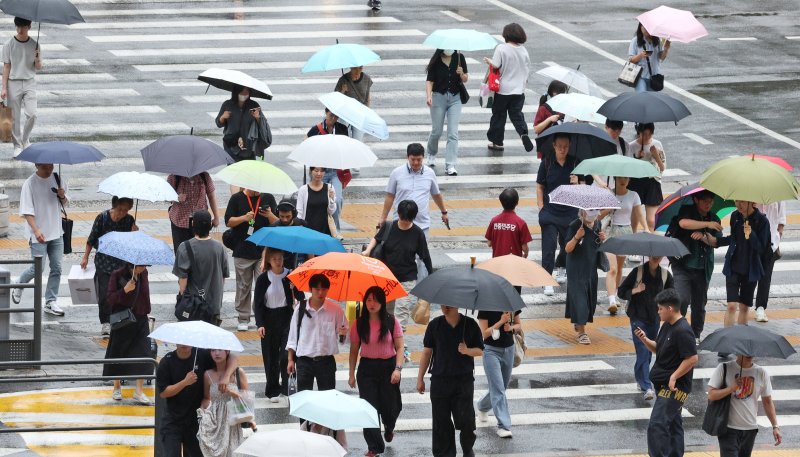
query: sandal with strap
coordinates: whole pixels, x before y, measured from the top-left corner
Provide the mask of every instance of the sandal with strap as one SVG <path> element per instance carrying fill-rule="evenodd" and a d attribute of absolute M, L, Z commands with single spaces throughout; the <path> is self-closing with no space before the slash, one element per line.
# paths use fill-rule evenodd
<path fill-rule="evenodd" d="M 587 345 L 591 344 L 591 340 L 590 339 L 586 333 L 582 333 L 578 335 L 577 336 L 577 342 L 580 344 Z"/>

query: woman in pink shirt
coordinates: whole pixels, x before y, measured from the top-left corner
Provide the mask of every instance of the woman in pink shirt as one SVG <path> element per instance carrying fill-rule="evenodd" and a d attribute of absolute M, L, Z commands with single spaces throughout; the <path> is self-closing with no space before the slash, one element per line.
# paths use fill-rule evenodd
<path fill-rule="evenodd" d="M 364 429 L 363 434 L 368 446 L 366 457 L 373 457 L 385 452 L 385 442 L 391 442 L 394 436 L 393 430 L 402 407 L 399 385 L 404 357 L 403 331 L 400 324 L 395 317 L 387 313 L 385 292 L 379 287 L 375 286 L 368 288 L 364 296 L 364 308 L 351 329 L 351 341 L 349 363 L 349 386 L 355 389 L 357 381 L 360 396 L 376 408 L 385 427 L 385 431 L 382 439 L 379 428 Z M 357 374 L 355 368 L 360 350 L 361 356 Z"/>

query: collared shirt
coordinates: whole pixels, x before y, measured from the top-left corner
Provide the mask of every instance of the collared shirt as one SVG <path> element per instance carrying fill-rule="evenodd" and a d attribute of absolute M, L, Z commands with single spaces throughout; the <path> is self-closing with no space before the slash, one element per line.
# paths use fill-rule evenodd
<path fill-rule="evenodd" d="M 42 178 L 34 173 L 24 182 L 20 192 L 19 215 L 23 217 L 27 215 L 34 216 L 36 223 L 46 242 L 54 240 L 62 236 L 61 212 L 57 195 L 50 189 L 58 187 L 53 173 L 49 178 Z M 38 243 L 27 221 L 24 225 L 27 239 L 34 243 Z M 66 180 L 62 177 L 61 182 L 65 192 L 68 190 Z M 68 196 L 64 202 L 65 206 L 68 201 Z"/>
<path fill-rule="evenodd" d="M 414 221 L 416 225 L 424 230 L 430 228 L 429 202 L 432 195 L 439 195 L 440 192 L 435 173 L 431 168 L 424 166 L 418 171 L 414 171 L 407 163 L 394 169 L 389 176 L 389 181 L 387 185 L 386 192 L 395 196 L 395 212 L 396 210 L 396 205 L 403 200 L 414 200 L 418 207 L 418 213 Z"/>
<path fill-rule="evenodd" d="M 307 314 L 302 317 L 299 339 L 297 332 L 297 321 L 302 305 L 296 307 L 292 316 L 286 348 L 294 350 L 297 357 L 313 357 L 333 355 L 338 354 L 339 350 L 338 343 L 338 328 L 347 328 L 348 324 L 341 306 L 327 298 L 322 306 L 317 311 L 309 304 L 304 305 Z"/>
<path fill-rule="evenodd" d="M 182 202 L 175 202 L 169 207 L 168 212 L 170 221 L 178 227 L 185 228 L 189 228 L 189 219 L 195 211 L 208 209 L 208 204 L 213 196 L 215 191 L 215 186 L 212 179 L 206 171 L 193 177 L 178 177 L 172 174 L 168 176 L 167 181 L 176 191 L 177 194 L 184 194 L 186 199 Z"/>
<path fill-rule="evenodd" d="M 770 224 L 771 242 L 773 252 L 777 251 L 779 247 L 781 237 L 777 227 L 780 225 L 786 225 L 786 203 L 782 201 L 764 205 L 760 204 L 755 205 L 767 218 Z"/>

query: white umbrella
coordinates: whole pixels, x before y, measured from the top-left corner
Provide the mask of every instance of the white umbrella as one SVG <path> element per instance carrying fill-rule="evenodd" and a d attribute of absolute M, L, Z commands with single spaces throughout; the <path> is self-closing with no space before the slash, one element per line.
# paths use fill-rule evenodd
<path fill-rule="evenodd" d="M 567 68 L 560 65 L 552 65 L 537 71 L 536 73 L 551 79 L 557 80 L 566 84 L 569 88 L 585 94 L 601 98 L 602 94 L 600 87 L 585 75 L 576 69 Z"/>
<path fill-rule="evenodd" d="M 288 159 L 301 163 L 307 166 L 315 166 L 341 170 L 351 168 L 371 167 L 377 162 L 377 157 L 368 146 L 359 141 L 343 135 L 316 135 L 306 139 L 289 154 Z"/>
<path fill-rule="evenodd" d="M 240 71 L 217 68 L 211 68 L 198 76 L 198 80 L 208 83 L 210 85 L 223 90 L 232 91 L 235 86 L 240 86 L 250 88 L 250 96 L 254 98 L 263 98 L 271 100 L 273 96 L 267 84 L 247 74 Z"/>
<path fill-rule="evenodd" d="M 338 442 L 329 436 L 293 429 L 285 429 L 267 432 L 261 431 L 255 433 L 245 440 L 234 452 L 240 454 L 254 456 L 287 457 L 342 457 L 348 453 Z"/>
<path fill-rule="evenodd" d="M 174 322 L 161 325 L 154 331 L 148 337 L 172 344 L 177 344 L 199 348 L 228 350 L 238 352 L 243 352 L 243 346 L 236 336 L 231 332 L 202 321 L 185 321 L 181 322 Z"/>
<path fill-rule="evenodd" d="M 102 181 L 98 186 L 98 191 L 104 193 L 123 198 L 140 199 L 152 202 L 167 201 L 178 201 L 178 195 L 172 187 L 165 179 L 151 174 L 130 171 L 128 172 L 118 172 Z"/>
<path fill-rule="evenodd" d="M 602 98 L 576 93 L 570 93 L 566 94 L 559 94 L 546 102 L 554 112 L 562 113 L 566 115 L 571 116 L 579 120 L 604 124 L 606 119 L 605 116 L 598 114 L 597 111 L 605 102 Z"/>
<path fill-rule="evenodd" d="M 373 110 L 356 100 L 339 92 L 330 92 L 319 97 L 320 102 L 341 119 L 358 129 L 363 131 L 379 139 L 384 140 L 389 139 L 389 132 L 386 122 Z"/>

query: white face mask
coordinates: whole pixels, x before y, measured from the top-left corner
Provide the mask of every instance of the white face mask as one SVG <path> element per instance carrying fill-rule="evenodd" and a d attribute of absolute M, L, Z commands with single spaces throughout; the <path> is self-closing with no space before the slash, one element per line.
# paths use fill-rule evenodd
<path fill-rule="evenodd" d="M 250 97 L 246 95 L 238 95 L 238 99 L 240 103 L 244 103 Z"/>
<path fill-rule="evenodd" d="M 585 210 L 586 215 L 585 217 L 585 221 L 589 223 L 594 223 L 594 222 L 597 218 L 599 216 L 600 210 L 590 209 L 589 210 Z"/>
<path fill-rule="evenodd" d="M 443 54 L 447 56 L 452 56 L 452 55 L 454 52 L 454 50 L 450 49 L 445 49 L 447 50 L 443 50 Z"/>

